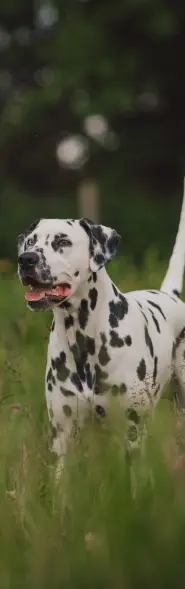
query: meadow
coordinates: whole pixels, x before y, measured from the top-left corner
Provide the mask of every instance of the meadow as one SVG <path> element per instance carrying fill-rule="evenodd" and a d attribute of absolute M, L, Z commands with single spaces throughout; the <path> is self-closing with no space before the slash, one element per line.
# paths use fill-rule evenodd
<path fill-rule="evenodd" d="M 44 397 L 44 376 L 47 346 L 51 321 L 51 313 L 31 313 L 26 307 L 23 288 L 16 277 L 16 270 L 0 266 L 0 443 L 0 588 L 5 589 L 88 589 L 130 589 L 183 588 L 185 575 L 185 418 L 178 415 L 173 402 L 162 400 L 154 418 L 150 419 L 148 425 L 149 432 L 144 452 L 136 452 L 130 459 L 125 451 L 124 436 L 124 419 L 115 403 L 106 423 L 102 426 L 93 419 L 71 443 L 63 479 L 57 487 L 54 482 L 54 471 L 55 461 L 49 449 L 51 438 Z M 158 288 L 164 274 L 167 262 L 158 260 L 155 250 L 146 254 L 143 268 L 136 268 L 131 260 L 120 258 L 110 265 L 110 274 L 123 291 L 139 288 Z"/>

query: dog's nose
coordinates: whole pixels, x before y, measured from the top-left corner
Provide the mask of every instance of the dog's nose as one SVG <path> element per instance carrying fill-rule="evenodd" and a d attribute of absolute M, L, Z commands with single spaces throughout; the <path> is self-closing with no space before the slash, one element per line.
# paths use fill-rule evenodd
<path fill-rule="evenodd" d="M 18 262 L 20 266 L 20 268 L 26 271 L 27 271 L 34 268 L 38 262 L 39 261 L 39 257 L 37 253 L 33 252 L 26 252 L 22 254 L 21 254 L 18 259 Z"/>

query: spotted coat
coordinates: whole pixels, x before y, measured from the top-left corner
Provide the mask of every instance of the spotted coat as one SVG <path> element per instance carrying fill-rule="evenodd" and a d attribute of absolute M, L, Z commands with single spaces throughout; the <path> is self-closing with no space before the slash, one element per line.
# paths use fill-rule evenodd
<path fill-rule="evenodd" d="M 48 299 L 27 305 L 34 310 L 42 310 L 52 307 L 54 316 L 49 340 L 46 373 L 46 401 L 53 434 L 53 449 L 61 458 L 67 451 L 67 442 L 75 423 L 81 425 L 93 410 L 101 420 L 106 418 L 112 398 L 117 397 L 121 407 L 127 411 L 128 418 L 138 425 L 139 416 L 155 406 L 161 397 L 164 388 L 174 373 L 179 381 L 185 398 L 185 375 L 184 362 L 185 340 L 185 304 L 178 298 L 182 288 L 183 267 L 182 258 L 182 226 L 185 215 L 185 205 L 183 200 L 181 220 L 175 246 L 166 276 L 160 290 L 142 290 L 123 294 L 111 280 L 105 268 L 106 263 L 111 259 L 116 250 L 119 238 L 115 230 L 93 223 L 86 219 L 78 220 L 40 220 L 28 231 L 19 237 L 19 253 L 33 251 L 38 254 L 37 273 L 37 282 L 44 284 L 46 275 L 52 287 L 68 282 L 70 286 L 70 296 L 51 304 Z M 19 277 L 23 280 L 19 266 Z M 184 241 L 183 261 L 185 249 L 185 238 Z"/>

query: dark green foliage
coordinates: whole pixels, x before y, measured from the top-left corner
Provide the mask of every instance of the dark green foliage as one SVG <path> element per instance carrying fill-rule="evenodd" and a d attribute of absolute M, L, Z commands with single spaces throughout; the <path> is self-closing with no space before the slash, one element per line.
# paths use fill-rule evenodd
<path fill-rule="evenodd" d="M 0 24 L 4 30 L 0 40 L 0 110 L 1 122 L 0 145 L 1 179 L 0 243 L 2 256 L 15 257 L 14 239 L 18 232 L 37 215 L 66 216 L 79 216 L 75 200 L 77 186 L 83 178 L 92 177 L 99 182 L 101 193 L 101 219 L 109 226 L 111 222 L 123 237 L 119 250 L 132 252 L 138 262 L 150 242 L 159 247 L 163 256 L 169 251 L 176 227 L 179 212 L 175 197 L 180 201 L 184 158 L 183 119 L 185 96 L 183 57 L 185 51 L 184 18 L 184 5 L 182 0 L 167 2 L 163 0 L 152 3 L 145 0 L 118 0 L 114 2 L 69 0 L 55 2 L 53 6 L 54 14 L 53 27 L 39 28 L 39 8 L 42 4 L 25 5 L 25 1 L 2 0 L 0 11 Z M 107 118 L 111 134 L 101 143 L 89 138 L 89 151 L 86 163 L 78 170 L 61 168 L 56 157 L 56 147 L 61 140 L 71 134 L 80 134 L 87 139 L 84 124 L 86 116 L 100 114 Z M 168 221 L 165 215 L 168 205 Z M 164 226 L 166 220 L 165 239 Z"/>

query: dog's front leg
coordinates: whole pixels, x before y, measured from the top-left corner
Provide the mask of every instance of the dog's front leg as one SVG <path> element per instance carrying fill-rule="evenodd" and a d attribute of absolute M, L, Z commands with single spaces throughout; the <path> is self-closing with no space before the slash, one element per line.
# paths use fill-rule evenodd
<path fill-rule="evenodd" d="M 67 454 L 70 440 L 76 433 L 77 429 L 81 427 L 89 415 L 91 410 L 89 402 L 81 395 L 70 393 L 62 387 L 60 389 L 60 397 L 56 399 L 56 404 L 53 396 L 53 403 L 50 397 L 50 402 L 49 417 L 51 421 L 52 429 L 52 446 L 51 450 L 58 456 L 57 465 L 57 478 L 63 472 L 65 459 Z"/>
<path fill-rule="evenodd" d="M 63 424 L 63 427 L 57 423 L 58 427 L 52 426 L 52 445 L 51 449 L 53 453 L 57 456 L 56 471 L 56 478 L 58 479 L 62 473 L 64 468 L 64 464 L 66 453 L 67 455 L 69 441 L 72 433 L 73 425 L 71 419 L 70 422 L 71 423 Z"/>

